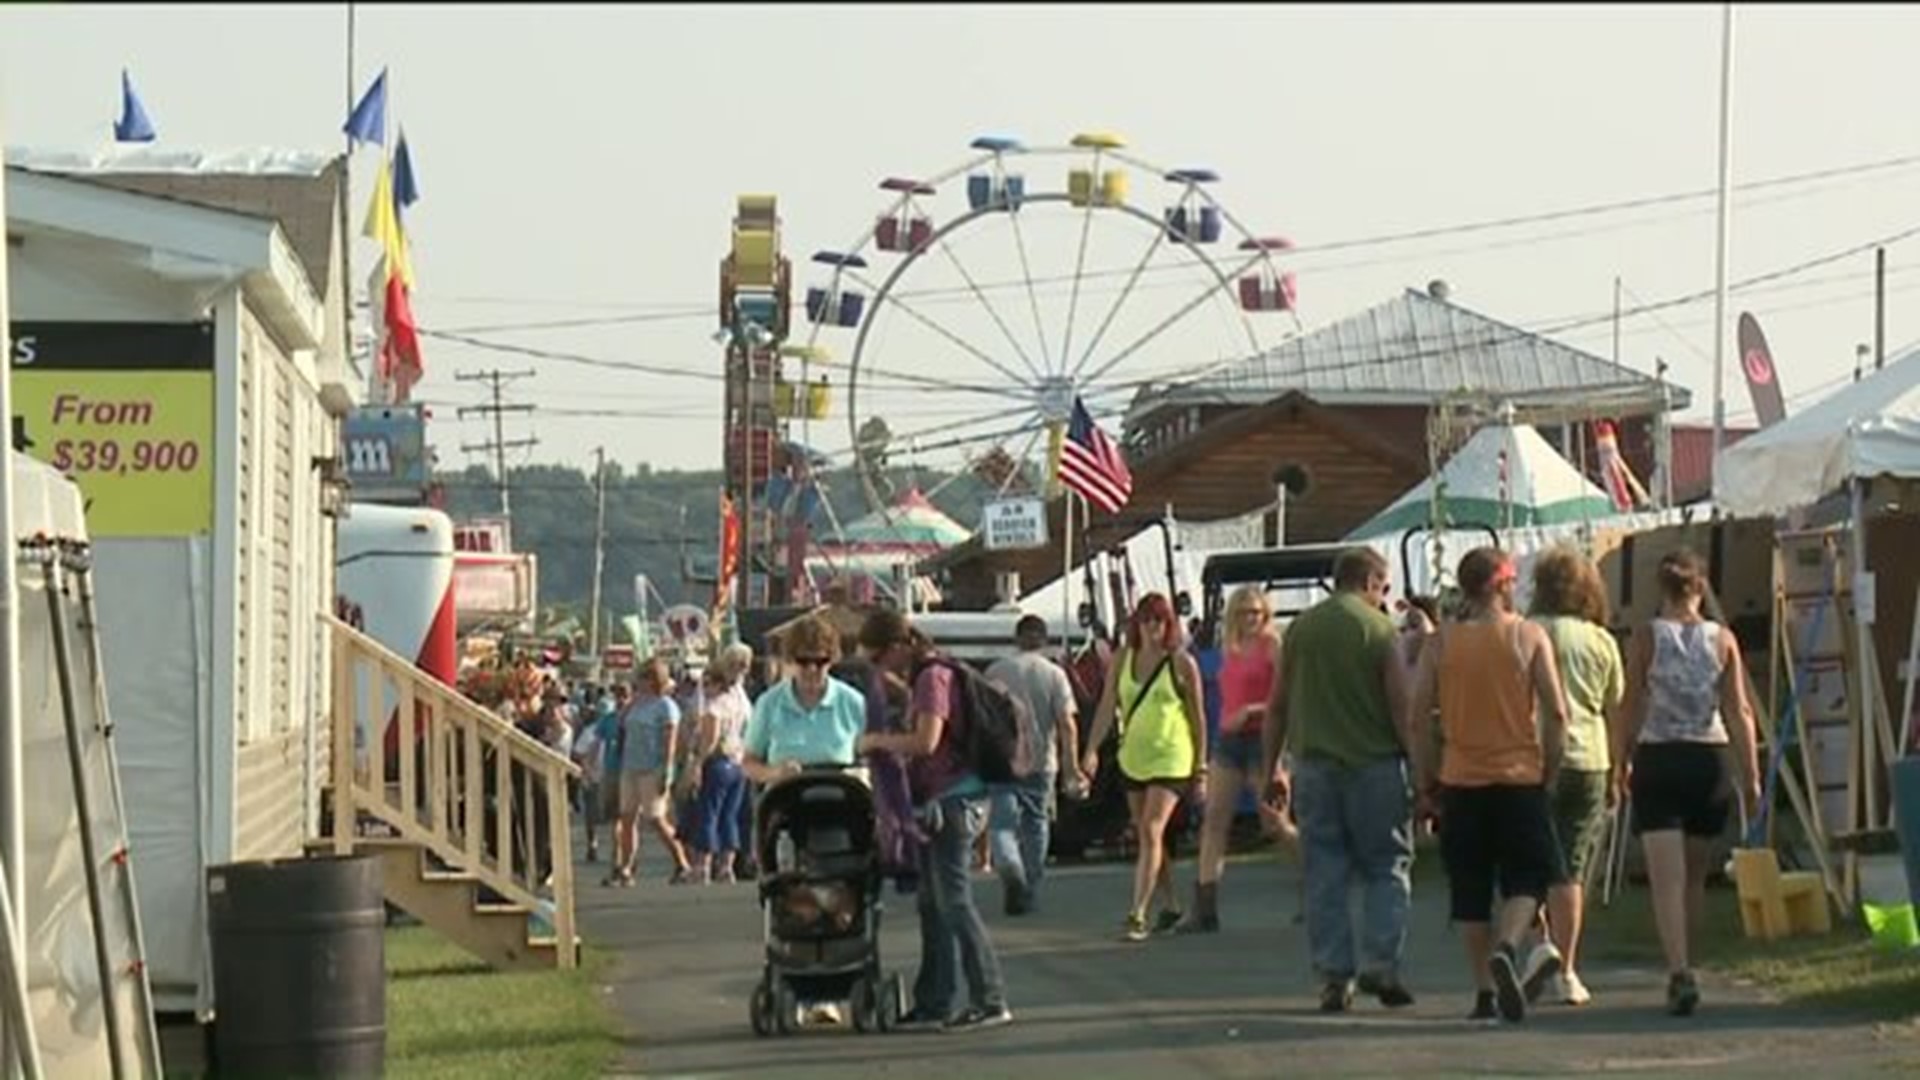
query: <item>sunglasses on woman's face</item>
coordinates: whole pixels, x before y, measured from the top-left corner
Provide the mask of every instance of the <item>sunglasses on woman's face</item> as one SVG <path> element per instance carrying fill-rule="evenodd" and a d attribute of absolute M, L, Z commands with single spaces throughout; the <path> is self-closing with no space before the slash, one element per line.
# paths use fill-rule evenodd
<path fill-rule="evenodd" d="M 831 659 L 825 656 L 809 656 L 805 657 L 796 657 L 793 662 L 798 668 L 819 668 L 824 669 L 830 665 Z"/>

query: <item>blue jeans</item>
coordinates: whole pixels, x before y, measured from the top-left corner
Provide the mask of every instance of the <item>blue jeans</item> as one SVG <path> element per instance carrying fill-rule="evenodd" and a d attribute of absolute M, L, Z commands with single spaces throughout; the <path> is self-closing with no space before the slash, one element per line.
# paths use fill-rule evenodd
<path fill-rule="evenodd" d="M 1055 773 L 1047 772 L 990 787 L 991 807 L 989 830 L 989 842 L 995 872 L 1008 887 L 1023 887 L 1030 898 L 1037 890 L 1043 877 L 1049 844 L 1049 802 L 1054 789 Z"/>
<path fill-rule="evenodd" d="M 704 764 L 700 791 L 696 850 L 708 854 L 736 852 L 742 848 L 740 807 L 746 796 L 747 780 L 740 765 L 724 755 L 714 755 Z"/>
<path fill-rule="evenodd" d="M 922 948 L 920 969 L 914 987 L 914 1009 L 922 1014 L 943 1019 L 956 1013 L 957 977 L 963 970 L 971 991 L 970 1005 L 989 1010 L 1005 1005 L 1004 985 L 996 953 L 974 902 L 970 874 L 973 845 L 985 826 L 988 813 L 987 799 L 982 796 L 958 796 L 941 799 L 920 808 L 919 812 L 931 839 L 919 852 L 921 878 L 917 892 Z"/>
<path fill-rule="evenodd" d="M 1404 759 L 1393 758 L 1354 768 L 1317 760 L 1297 761 L 1293 774 L 1293 801 L 1302 844 L 1306 889 L 1306 921 L 1313 967 L 1323 983 L 1351 979 L 1356 971 L 1349 901 L 1350 886 L 1357 876 L 1363 889 L 1362 972 L 1396 978 L 1402 965 L 1410 904 L 1410 872 L 1414 854 L 1410 791 Z"/>

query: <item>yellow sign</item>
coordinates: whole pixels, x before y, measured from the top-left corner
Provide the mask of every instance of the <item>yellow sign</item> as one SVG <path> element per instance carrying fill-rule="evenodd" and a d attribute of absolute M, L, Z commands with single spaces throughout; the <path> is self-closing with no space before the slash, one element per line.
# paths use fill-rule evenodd
<path fill-rule="evenodd" d="M 14 378 L 14 409 L 25 419 L 33 456 L 52 465 L 78 484 L 85 500 L 89 534 L 93 537 L 177 537 L 211 532 L 213 516 L 213 381 L 212 372 L 52 371 L 17 371 Z"/>
<path fill-rule="evenodd" d="M 81 487 L 90 537 L 178 537 L 210 533 L 214 515 L 214 372 L 211 323 L 13 323 L 13 429 L 29 454 L 61 471 Z"/>

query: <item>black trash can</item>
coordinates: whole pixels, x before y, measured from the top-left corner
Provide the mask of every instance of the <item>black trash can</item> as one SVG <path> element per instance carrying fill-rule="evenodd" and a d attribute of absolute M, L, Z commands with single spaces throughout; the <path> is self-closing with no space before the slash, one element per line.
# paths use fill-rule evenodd
<path fill-rule="evenodd" d="M 228 864 L 206 871 L 215 996 L 214 1074 L 221 1077 L 377 1077 L 383 1075 L 385 1046 L 384 908 L 379 858 L 365 855 Z"/>

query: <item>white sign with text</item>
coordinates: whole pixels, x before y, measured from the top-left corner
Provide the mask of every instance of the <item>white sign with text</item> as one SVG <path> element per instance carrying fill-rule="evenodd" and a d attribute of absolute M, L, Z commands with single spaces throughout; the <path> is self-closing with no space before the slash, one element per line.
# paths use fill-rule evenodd
<path fill-rule="evenodd" d="M 1044 499 L 1030 497 L 999 500 L 986 503 L 983 509 L 982 532 L 987 550 L 1013 550 L 1045 547 L 1048 543 L 1046 509 Z"/>

